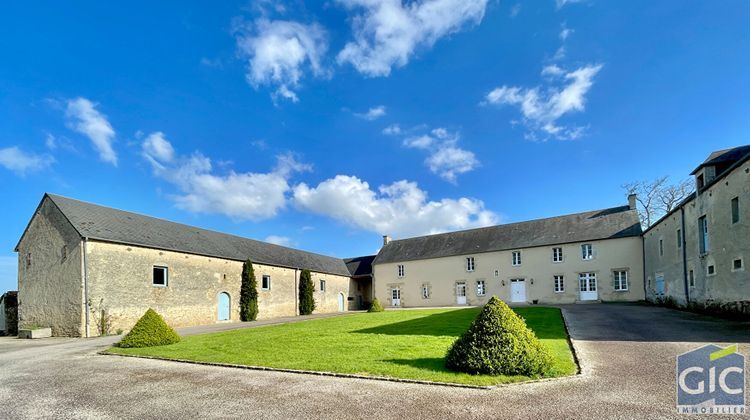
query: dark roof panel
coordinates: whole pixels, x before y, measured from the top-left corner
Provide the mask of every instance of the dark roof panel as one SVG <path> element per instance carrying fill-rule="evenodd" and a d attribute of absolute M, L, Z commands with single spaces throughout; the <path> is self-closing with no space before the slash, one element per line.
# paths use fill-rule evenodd
<path fill-rule="evenodd" d="M 377 255 L 369 255 L 371 256 L 366 256 L 351 258 L 344 259 L 348 269 L 352 277 L 372 275 L 372 263 L 376 256 Z"/>
<path fill-rule="evenodd" d="M 308 269 L 312 271 L 349 276 L 349 271 L 343 260 L 227 234 L 97 205 L 55 195 L 46 194 L 68 219 L 74 227 L 83 237 L 105 241 L 128 244 L 242 261 L 250 258 L 253 262 L 293 268 Z"/>
<path fill-rule="evenodd" d="M 692 175 L 696 174 L 700 169 L 706 166 L 725 166 L 730 165 L 747 157 L 750 153 L 750 145 L 746 145 L 733 148 L 720 150 L 712 152 L 707 159 L 696 168 L 691 174 Z M 719 176 L 720 172 L 715 175 Z M 726 169 L 725 167 L 720 169 Z"/>
<path fill-rule="evenodd" d="M 642 231 L 637 212 L 626 206 L 517 223 L 432 235 L 392 241 L 383 247 L 373 264 L 423 259 L 486 252 L 507 250 L 566 243 L 639 236 Z"/>

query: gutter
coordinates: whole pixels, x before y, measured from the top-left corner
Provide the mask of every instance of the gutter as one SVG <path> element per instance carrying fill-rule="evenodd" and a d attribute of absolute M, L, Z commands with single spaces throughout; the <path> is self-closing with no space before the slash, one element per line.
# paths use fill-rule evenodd
<path fill-rule="evenodd" d="M 684 206 L 680 206 L 681 220 L 681 229 L 682 231 L 680 240 L 682 249 L 682 258 L 683 272 L 684 288 L 686 301 L 686 305 L 689 305 L 690 301 L 687 265 L 687 257 L 686 242 L 685 217 Z"/>

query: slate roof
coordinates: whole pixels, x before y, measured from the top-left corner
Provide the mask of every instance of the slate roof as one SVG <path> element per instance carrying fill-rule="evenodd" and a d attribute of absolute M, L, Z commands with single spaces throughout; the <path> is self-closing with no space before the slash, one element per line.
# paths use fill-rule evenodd
<path fill-rule="evenodd" d="M 175 251 L 240 261 L 250 258 L 252 262 L 284 267 L 306 269 L 313 271 L 344 276 L 351 276 L 344 260 L 218 232 L 106 207 L 51 194 L 45 194 L 60 210 L 82 237 L 90 239 Z"/>
<path fill-rule="evenodd" d="M 395 262 L 516 249 L 567 243 L 639 236 L 642 232 L 637 212 L 626 206 L 522 222 L 392 241 L 381 249 L 373 264 Z"/>
<path fill-rule="evenodd" d="M 377 255 L 372 255 L 368 256 L 364 256 L 344 259 L 351 276 L 356 277 L 367 276 L 372 275 L 372 263 L 376 256 Z"/>

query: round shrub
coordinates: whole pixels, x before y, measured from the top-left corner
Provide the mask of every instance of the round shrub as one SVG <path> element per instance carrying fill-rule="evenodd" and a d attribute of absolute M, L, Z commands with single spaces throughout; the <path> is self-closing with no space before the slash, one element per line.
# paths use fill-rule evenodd
<path fill-rule="evenodd" d="M 373 302 L 368 310 L 368 312 L 382 312 L 385 310 L 384 309 L 377 298 L 374 298 Z"/>
<path fill-rule="evenodd" d="M 446 356 L 446 367 L 451 370 L 473 374 L 538 376 L 543 374 L 551 365 L 552 358 L 548 350 L 528 327 L 523 319 L 497 297 L 493 296 L 463 335 L 455 341 Z"/>
<path fill-rule="evenodd" d="M 180 337 L 163 319 L 159 314 L 152 309 L 148 309 L 126 336 L 122 339 L 118 345 L 120 347 L 149 347 L 166 345 L 176 343 L 180 341 Z"/>

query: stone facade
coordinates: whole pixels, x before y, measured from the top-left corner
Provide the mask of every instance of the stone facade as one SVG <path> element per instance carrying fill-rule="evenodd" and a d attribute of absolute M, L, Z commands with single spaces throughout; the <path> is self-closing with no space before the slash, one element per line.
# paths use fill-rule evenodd
<path fill-rule="evenodd" d="M 54 335 L 73 336 L 84 336 L 84 289 L 82 279 L 82 266 L 81 239 L 59 210 L 48 200 L 43 200 L 31 221 L 22 239 L 17 246 L 18 258 L 18 305 L 19 327 L 34 325 L 38 326 L 51 327 Z"/>
<path fill-rule="evenodd" d="M 750 313 L 750 270 L 746 267 L 750 253 L 750 162 L 745 162 L 708 187 L 698 191 L 697 195 L 656 223 L 644 233 L 644 245 L 647 282 L 647 300 L 654 301 L 668 299 L 681 306 L 691 305 L 724 307 L 730 311 Z M 707 222 L 709 245 L 707 251 L 703 253 L 700 245 L 701 237 L 699 221 L 703 216 Z M 732 199 L 737 199 L 739 220 L 732 222 Z M 712 175 L 710 167 L 695 175 Z M 740 268 L 734 267 L 739 259 Z"/>
<path fill-rule="evenodd" d="M 400 288 L 400 307 L 475 305 L 483 305 L 493 294 L 508 302 L 513 301 L 511 294 L 511 279 L 524 279 L 525 297 L 523 302 L 556 303 L 573 303 L 580 300 L 579 289 L 579 273 L 595 273 L 597 281 L 597 300 L 608 301 L 635 301 L 644 299 L 642 245 L 640 236 L 623 238 L 584 242 L 593 246 L 594 258 L 586 260 L 582 259 L 581 243 L 574 243 L 428 259 L 378 264 L 373 265 L 375 295 L 384 306 L 393 306 L 392 289 Z M 628 272 L 628 289 L 624 291 L 614 291 L 614 270 Z M 458 284 L 464 284 L 466 288 L 466 303 L 459 303 L 457 299 Z M 562 262 L 553 262 L 553 249 L 557 247 L 564 249 Z M 563 276 L 563 291 L 556 292 L 554 286 L 554 275 Z M 512 255 L 514 251 L 521 251 L 521 264 L 517 266 L 512 265 Z M 467 257 L 474 257 L 474 271 L 467 271 Z M 404 277 L 398 277 L 398 265 L 404 265 Z M 480 295 L 478 282 L 484 282 L 484 294 Z M 423 298 L 422 287 L 427 287 L 429 298 Z"/>

